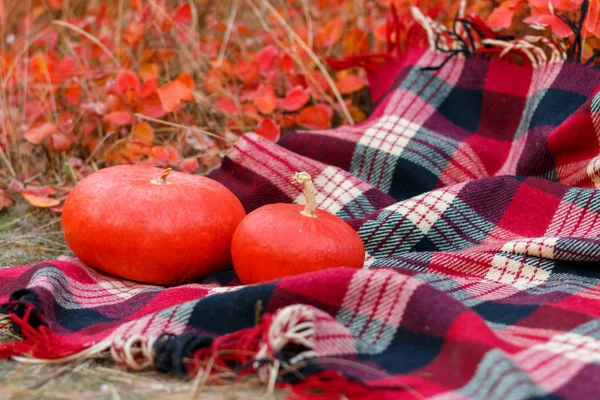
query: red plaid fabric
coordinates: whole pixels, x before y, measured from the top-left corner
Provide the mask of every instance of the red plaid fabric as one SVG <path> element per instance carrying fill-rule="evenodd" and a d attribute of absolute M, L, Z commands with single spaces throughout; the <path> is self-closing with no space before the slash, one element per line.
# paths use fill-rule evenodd
<path fill-rule="evenodd" d="M 240 286 L 233 272 L 221 273 L 196 284 L 167 288 L 143 285 L 106 276 L 67 258 L 0 270 L 0 298 L 26 340 L 0 346 L 0 355 L 57 358 L 111 350 L 115 360 L 134 367 L 194 371 L 193 365 L 175 365 L 185 356 L 197 363 L 221 349 L 247 349 L 254 355 L 240 360 L 244 372 L 256 373 L 271 384 L 273 370 L 294 364 L 302 376 L 281 376 L 279 380 L 345 392 L 348 397 L 366 394 L 349 383 L 356 382 L 382 398 L 490 399 L 561 398 L 596 398 L 600 369 L 600 233 L 600 132 L 599 69 L 566 63 L 549 63 L 535 67 L 519 67 L 496 60 L 453 58 L 438 71 L 422 69 L 442 63 L 447 56 L 418 49 L 370 73 L 375 113 L 362 124 L 324 131 L 296 132 L 275 145 L 253 134 L 243 136 L 212 177 L 229 187 L 250 211 L 270 202 L 303 202 L 301 189 L 288 183 L 294 171 L 305 170 L 314 177 L 318 206 L 350 222 L 365 242 L 366 264 L 364 270 L 332 269 L 253 286 Z M 178 354 L 168 350 L 173 343 L 185 343 Z M 41 324 L 23 323 L 23 318 L 38 318 Z M 341 386 L 334 385 L 335 377 L 345 377 Z M 263 320 L 256 326 L 257 309 Z M 217 360 L 231 366 L 232 359 Z M 326 375 L 333 369 L 342 375 Z"/>

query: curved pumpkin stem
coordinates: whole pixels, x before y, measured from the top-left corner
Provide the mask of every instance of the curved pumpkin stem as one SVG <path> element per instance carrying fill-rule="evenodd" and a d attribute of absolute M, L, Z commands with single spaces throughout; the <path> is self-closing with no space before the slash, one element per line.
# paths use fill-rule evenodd
<path fill-rule="evenodd" d="M 304 188 L 304 192 L 306 200 L 305 209 L 300 213 L 308 217 L 316 218 L 316 204 L 315 191 L 313 183 L 311 177 L 308 173 L 304 172 L 296 172 L 292 177 L 290 182 L 295 183 L 303 184 Z"/>
<path fill-rule="evenodd" d="M 152 179 L 152 183 L 162 185 L 171 183 L 167 181 L 167 177 L 173 170 L 173 169 L 169 167 L 164 170 L 161 176 L 153 180 Z"/>

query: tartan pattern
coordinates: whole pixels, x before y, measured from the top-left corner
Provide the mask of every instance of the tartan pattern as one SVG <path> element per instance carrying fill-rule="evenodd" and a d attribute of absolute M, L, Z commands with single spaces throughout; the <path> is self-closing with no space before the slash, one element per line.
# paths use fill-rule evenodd
<path fill-rule="evenodd" d="M 30 287 L 40 296 L 43 312 L 57 336 L 82 349 L 104 343 L 115 347 L 131 336 L 155 337 L 164 332 L 195 332 L 214 337 L 254 326 L 255 305 L 260 299 L 265 313 L 274 313 L 299 303 L 315 322 L 314 348 L 303 356 L 322 368 L 332 368 L 377 388 L 408 385 L 425 398 L 454 399 L 596 398 L 600 367 L 600 200 L 596 190 L 600 181 L 600 71 L 579 65 L 553 63 L 534 68 L 520 67 L 493 60 L 453 58 L 439 72 L 420 69 L 439 64 L 446 56 L 417 49 L 372 73 L 371 82 L 389 82 L 389 88 L 373 88 L 374 114 L 362 124 L 323 131 L 295 132 L 276 145 L 250 133 L 238 142 L 212 177 L 229 187 L 242 200 L 247 212 L 272 202 L 304 202 L 302 191 L 288 181 L 294 171 L 305 170 L 314 177 L 318 206 L 347 220 L 365 241 L 366 265 L 365 270 L 333 269 L 242 288 L 232 272 L 219 273 L 197 284 L 165 288 L 123 281 L 86 268 L 75 260 L 64 258 L 31 266 L 0 269 L 0 300 L 5 301 L 13 290 Z M 411 393 L 400 391 L 393 398 L 414 397 Z"/>

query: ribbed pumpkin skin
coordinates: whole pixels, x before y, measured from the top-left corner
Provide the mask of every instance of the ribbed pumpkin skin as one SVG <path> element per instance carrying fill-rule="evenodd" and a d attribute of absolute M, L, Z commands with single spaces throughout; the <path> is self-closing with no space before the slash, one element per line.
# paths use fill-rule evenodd
<path fill-rule="evenodd" d="M 359 236 L 347 223 L 327 212 L 317 209 L 315 219 L 301 214 L 305 206 L 290 204 L 273 204 L 264 206 L 252 212 L 239 224 L 232 241 L 232 257 L 235 271 L 243 284 L 252 284 L 333 267 L 341 267 L 362 268 L 364 263 L 364 246 Z"/>
<path fill-rule="evenodd" d="M 149 166 L 127 165 L 99 170 L 78 183 L 68 196 L 63 209 L 62 224 L 66 242 L 76 256 L 86 265 L 123 278 L 154 284 L 171 285 L 198 280 L 216 271 L 231 268 L 230 245 L 235 229 L 246 213 L 237 197 L 221 184 L 208 178 L 173 172 L 167 178 L 168 184 L 158 185 L 151 182 L 161 175 L 163 170 Z"/>

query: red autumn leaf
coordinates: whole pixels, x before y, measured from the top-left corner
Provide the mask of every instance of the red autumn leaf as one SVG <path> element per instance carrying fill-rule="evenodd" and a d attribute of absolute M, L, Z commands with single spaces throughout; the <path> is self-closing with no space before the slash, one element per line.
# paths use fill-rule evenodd
<path fill-rule="evenodd" d="M 235 25 L 236 29 L 240 35 L 245 36 L 251 35 L 253 31 L 252 29 L 242 22 L 237 22 Z"/>
<path fill-rule="evenodd" d="M 24 139 L 31 143 L 36 144 L 41 144 L 45 139 L 58 132 L 58 128 L 54 124 L 49 122 L 46 122 L 42 124 L 28 130 L 23 134 Z"/>
<path fill-rule="evenodd" d="M 373 34 L 376 40 L 383 42 L 387 42 L 387 35 L 388 23 L 387 25 L 386 21 L 375 26 L 374 31 L 373 29 Z"/>
<path fill-rule="evenodd" d="M 166 147 L 164 146 L 153 146 L 151 150 L 152 157 L 156 159 L 159 162 L 168 162 L 170 157 L 170 153 Z"/>
<path fill-rule="evenodd" d="M 328 82 L 326 77 L 319 71 L 311 71 L 310 75 L 318 84 L 321 88 L 321 89 L 325 90 L 329 89 L 329 82 Z"/>
<path fill-rule="evenodd" d="M 103 117 L 103 119 L 113 125 L 119 126 L 130 125 L 132 121 L 133 116 L 130 111 L 114 111 L 109 113 Z"/>
<path fill-rule="evenodd" d="M 507 28 L 511 26 L 513 17 L 516 11 L 516 7 L 511 7 L 510 1 L 505 1 L 492 11 L 487 21 L 490 27 L 497 29 Z"/>
<path fill-rule="evenodd" d="M 116 83 L 116 88 L 118 92 L 125 100 L 128 104 L 133 105 L 137 104 L 140 90 L 141 87 L 140 82 L 137 76 L 133 71 L 123 69 L 117 74 Z"/>
<path fill-rule="evenodd" d="M 140 69 L 138 73 L 139 76 L 142 80 L 147 81 L 148 79 L 158 77 L 159 73 L 159 68 L 157 64 L 151 63 L 147 63 L 149 64 L 144 64 Z"/>
<path fill-rule="evenodd" d="M 140 89 L 140 82 L 138 77 L 135 72 L 125 69 L 121 69 L 118 73 L 116 79 L 116 87 L 119 94 L 124 95 L 127 90 L 133 90 L 136 94 Z"/>
<path fill-rule="evenodd" d="M 195 83 L 193 77 L 189 74 L 185 72 L 183 72 L 178 75 L 177 80 L 190 89 L 189 91 L 185 92 L 185 97 L 182 98 L 187 101 L 192 101 L 193 99 L 193 88 L 195 87 Z"/>
<path fill-rule="evenodd" d="M 200 41 L 200 51 L 207 56 L 216 57 L 216 56 L 220 49 L 220 41 L 212 38 L 201 38 Z"/>
<path fill-rule="evenodd" d="M 184 3 L 174 10 L 173 17 L 173 21 L 178 24 L 186 24 L 190 22 L 192 17 L 191 7 L 190 7 L 189 3 Z"/>
<path fill-rule="evenodd" d="M 14 205 L 14 201 L 8 196 L 0 189 L 0 211 L 2 208 L 9 207 L 10 207 Z"/>
<path fill-rule="evenodd" d="M 222 86 L 221 79 L 221 75 L 219 71 L 212 69 L 207 72 L 204 79 L 204 89 L 207 93 L 212 94 L 216 93 L 220 90 Z"/>
<path fill-rule="evenodd" d="M 274 91 L 273 87 L 270 85 L 261 85 L 258 89 L 255 97 L 254 98 L 254 103 L 260 113 L 264 114 L 271 114 L 275 110 L 277 103 L 277 98 Z"/>
<path fill-rule="evenodd" d="M 54 151 L 60 152 L 69 150 L 72 144 L 73 140 L 66 135 L 62 133 L 58 133 L 51 136 L 49 140 L 49 148 Z"/>
<path fill-rule="evenodd" d="M 277 50 L 274 46 L 270 45 L 265 47 L 257 53 L 257 60 L 259 64 L 259 68 L 261 72 L 265 73 L 271 70 L 275 59 L 277 56 Z"/>
<path fill-rule="evenodd" d="M 142 22 L 136 21 L 131 21 L 123 30 L 121 36 L 123 40 L 126 43 L 130 45 L 134 45 L 139 42 L 144 33 L 146 29 L 146 25 Z"/>
<path fill-rule="evenodd" d="M 170 112 L 175 110 L 185 101 L 193 98 L 193 94 L 192 89 L 187 86 L 179 80 L 175 80 L 158 88 L 157 92 L 163 107 L 165 111 Z"/>
<path fill-rule="evenodd" d="M 59 11 L 62 9 L 63 5 L 63 0 L 48 0 L 48 4 L 49 8 L 53 11 Z"/>
<path fill-rule="evenodd" d="M 303 88 L 307 88 L 308 86 L 307 80 L 305 75 L 303 74 L 287 74 L 287 78 L 289 82 L 289 86 L 295 87 L 296 86 L 300 86 Z"/>
<path fill-rule="evenodd" d="M 297 125 L 297 114 L 279 114 L 277 115 L 276 116 L 277 122 L 280 126 L 284 128 L 288 128 L 293 127 Z"/>
<path fill-rule="evenodd" d="M 538 15 L 533 15 L 525 19 L 524 22 L 530 24 L 542 26 L 549 26 L 552 30 L 558 37 L 563 38 L 570 36 L 573 33 L 569 26 L 564 22 L 556 15 L 544 14 Z"/>
<path fill-rule="evenodd" d="M 364 31 L 358 28 L 352 28 L 344 33 L 343 41 L 344 51 L 346 55 L 363 55 L 369 53 L 369 43 L 367 35 Z"/>
<path fill-rule="evenodd" d="M 67 102 L 72 105 L 78 105 L 81 99 L 82 90 L 80 84 L 77 82 L 73 81 L 69 83 L 68 83 L 66 87 L 65 88 L 65 94 Z"/>
<path fill-rule="evenodd" d="M 282 57 L 279 65 L 283 72 L 288 73 L 293 73 L 295 68 L 295 62 L 289 55 L 285 54 Z"/>
<path fill-rule="evenodd" d="M 152 157 L 160 163 L 178 163 L 180 158 L 181 158 L 180 154 L 178 150 L 172 146 L 152 146 L 151 151 Z"/>
<path fill-rule="evenodd" d="M 190 157 L 192 158 L 187 158 L 183 160 L 180 164 L 180 167 L 182 171 L 188 173 L 192 173 L 199 169 L 199 163 L 197 159 L 198 158 Z"/>
<path fill-rule="evenodd" d="M 319 103 L 315 106 L 323 110 L 330 119 L 333 117 L 334 113 L 334 112 L 331 106 L 327 104 L 321 103 Z"/>
<path fill-rule="evenodd" d="M 106 97 L 104 110 L 102 110 L 102 107 L 97 107 L 97 111 L 95 111 L 99 114 L 105 114 L 107 110 L 108 111 L 113 111 L 121 109 L 126 106 L 125 105 L 118 96 L 112 94 L 108 94 Z"/>
<path fill-rule="evenodd" d="M 231 98 L 227 97 L 221 97 L 216 101 L 215 105 L 217 108 L 229 114 L 235 114 L 239 111 L 238 110 L 236 103 Z"/>
<path fill-rule="evenodd" d="M 600 10 L 600 2 L 596 1 L 589 2 L 588 14 L 586 18 L 586 24 L 585 24 L 587 32 L 595 36 L 600 36 L 600 22 L 599 18 Z"/>
<path fill-rule="evenodd" d="M 137 13 L 140 14 L 142 13 L 142 4 L 141 0 L 130 0 L 130 6 L 134 11 L 135 9 Z"/>
<path fill-rule="evenodd" d="M 137 124 L 136 125 L 133 131 L 133 138 L 144 143 L 151 144 L 154 140 L 155 135 L 153 129 L 148 122 L 144 121 Z"/>
<path fill-rule="evenodd" d="M 241 81 L 245 84 L 255 83 L 258 80 L 259 76 L 258 68 L 252 63 L 248 61 L 239 61 L 233 66 L 235 76 Z"/>
<path fill-rule="evenodd" d="M 21 194 L 24 199 L 30 204 L 35 207 L 42 208 L 46 208 L 55 207 L 59 205 L 60 201 L 56 199 L 47 197 L 40 196 L 23 192 Z"/>
<path fill-rule="evenodd" d="M 43 197 L 47 197 L 52 196 L 56 194 L 56 190 L 51 187 L 46 185 L 40 186 L 36 186 L 28 185 L 28 186 L 22 189 L 21 192 Z"/>
<path fill-rule="evenodd" d="M 69 56 L 65 56 L 60 62 L 58 66 L 59 71 L 66 77 L 66 76 L 70 76 L 75 74 L 76 72 L 75 62 L 74 62 L 73 58 Z"/>
<path fill-rule="evenodd" d="M 310 99 L 310 91 L 306 89 L 299 85 L 297 85 L 288 92 L 283 102 L 283 108 L 288 111 L 296 111 L 302 108 Z"/>
<path fill-rule="evenodd" d="M 297 118 L 297 123 L 310 129 L 325 129 L 330 127 L 330 117 L 327 112 L 322 107 L 318 106 L 310 106 L 303 109 L 300 113 Z"/>
<path fill-rule="evenodd" d="M 332 46 L 340 40 L 344 26 L 344 20 L 339 16 L 326 23 L 324 26 L 317 30 L 316 36 L 316 40 L 319 45 L 325 47 Z"/>
<path fill-rule="evenodd" d="M 150 97 L 151 95 L 155 93 L 158 87 L 158 78 L 156 77 L 151 77 L 143 82 L 140 92 L 139 96 L 142 100 L 143 99 Z"/>
<path fill-rule="evenodd" d="M 355 75 L 350 75 L 341 79 L 336 82 L 336 86 L 338 90 L 341 94 L 350 94 L 355 92 L 365 87 L 365 80 Z"/>
<path fill-rule="evenodd" d="M 151 148 L 149 144 L 141 141 L 130 141 L 125 144 L 125 151 L 129 154 L 134 157 L 138 157 L 144 155 L 151 155 Z"/>
<path fill-rule="evenodd" d="M 137 112 L 149 117 L 156 118 L 161 118 L 165 116 L 167 112 L 164 110 L 158 94 L 156 92 L 147 98 L 142 100 L 142 101 L 136 108 Z"/>
<path fill-rule="evenodd" d="M 258 111 L 255 105 L 251 103 L 247 103 L 242 105 L 242 111 L 244 115 L 256 120 L 262 119 L 261 118 L 261 117 L 258 113 Z"/>
<path fill-rule="evenodd" d="M 255 130 L 255 133 L 273 142 L 277 142 L 280 137 L 280 128 L 274 120 L 270 118 L 263 118 L 258 124 Z"/>

